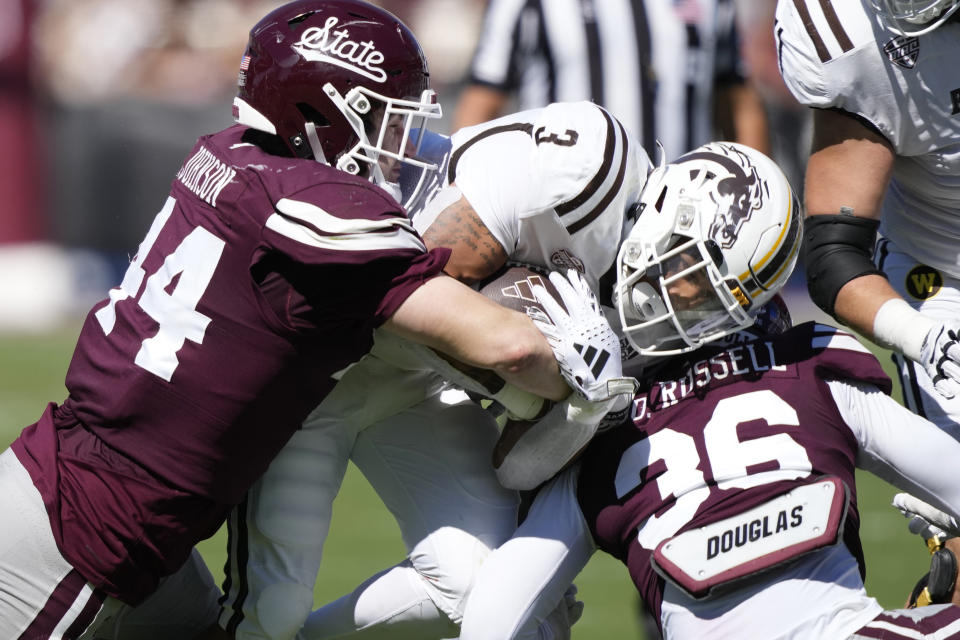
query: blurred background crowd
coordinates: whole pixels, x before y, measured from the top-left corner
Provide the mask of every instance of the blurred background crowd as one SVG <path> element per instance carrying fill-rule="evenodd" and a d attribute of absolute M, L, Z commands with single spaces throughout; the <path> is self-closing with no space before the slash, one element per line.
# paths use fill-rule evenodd
<path fill-rule="evenodd" d="M 229 126 L 238 65 L 250 27 L 279 2 L 263 0 L 0 0 L 0 331 L 43 330 L 73 318 L 119 282 L 130 258 L 167 194 L 171 178 L 198 136 Z M 796 189 L 802 189 L 803 161 L 809 145 L 807 114 L 794 101 L 780 82 L 773 39 L 774 0 L 736 0 L 742 61 L 766 111 L 770 153 L 784 168 Z M 484 21 L 486 0 L 378 0 L 410 26 L 422 44 L 445 115 L 437 130 L 448 134 L 459 99 L 469 81 L 470 64 Z M 675 5 L 695 6 L 699 0 L 668 0 Z"/>

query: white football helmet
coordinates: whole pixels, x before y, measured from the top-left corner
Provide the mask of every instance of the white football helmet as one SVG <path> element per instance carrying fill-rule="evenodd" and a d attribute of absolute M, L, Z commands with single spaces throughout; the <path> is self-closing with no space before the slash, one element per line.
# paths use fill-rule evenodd
<path fill-rule="evenodd" d="M 639 354 L 660 356 L 684 353 L 754 324 L 755 316 L 786 282 L 795 266 L 801 241 L 803 213 L 792 188 L 778 166 L 765 155 L 740 143 L 717 142 L 702 146 L 651 172 L 641 195 L 639 216 L 618 254 L 615 299 L 624 335 Z"/>
<path fill-rule="evenodd" d="M 934 30 L 948 20 L 960 6 L 960 0 L 870 0 L 870 4 L 878 13 L 892 19 L 895 27 L 903 36 L 919 36 Z"/>

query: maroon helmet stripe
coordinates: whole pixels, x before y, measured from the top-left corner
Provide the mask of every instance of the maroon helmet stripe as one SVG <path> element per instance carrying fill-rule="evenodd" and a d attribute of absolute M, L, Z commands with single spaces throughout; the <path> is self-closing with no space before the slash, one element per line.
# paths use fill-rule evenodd
<path fill-rule="evenodd" d="M 102 605 L 105 596 L 98 590 L 93 590 L 79 614 L 71 612 L 71 608 L 77 600 L 88 581 L 75 570 L 71 570 L 55 588 L 37 616 L 19 637 L 18 640 L 49 637 L 51 633 L 66 621 L 70 622 L 68 630 L 62 637 L 66 640 L 77 638 L 91 623 Z M 77 616 L 70 621 L 66 620 L 68 615 Z"/>

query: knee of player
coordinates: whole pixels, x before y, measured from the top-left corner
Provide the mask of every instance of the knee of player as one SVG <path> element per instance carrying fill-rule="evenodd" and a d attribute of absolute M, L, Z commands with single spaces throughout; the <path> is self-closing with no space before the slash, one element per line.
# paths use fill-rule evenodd
<path fill-rule="evenodd" d="M 482 564 L 489 554 L 492 548 L 476 537 L 462 530 L 450 527 L 444 527 L 430 534 L 429 545 L 420 545 L 411 554 L 410 559 L 417 572 L 424 580 L 437 606 L 456 622 L 462 619 L 462 614 L 467 598 Z M 423 550 L 424 546 L 430 550 Z"/>
<path fill-rule="evenodd" d="M 287 582 L 272 584 L 262 590 L 253 606 L 257 621 L 266 638 L 292 638 L 304 623 L 312 610 L 313 602 L 313 594 L 310 588 L 300 584 Z"/>

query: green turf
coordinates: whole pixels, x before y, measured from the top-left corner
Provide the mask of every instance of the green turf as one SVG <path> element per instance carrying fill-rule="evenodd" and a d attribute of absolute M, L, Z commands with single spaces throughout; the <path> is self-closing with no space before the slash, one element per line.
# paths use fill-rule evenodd
<path fill-rule="evenodd" d="M 334 509 L 333 526 L 326 546 L 324 562 L 316 593 L 316 603 L 326 602 L 351 590 L 353 586 L 371 574 L 400 560 L 403 550 L 396 525 L 360 474 L 351 466 Z M 36 420 L 47 402 L 62 400 L 65 394 L 63 378 L 79 327 L 71 326 L 56 332 L 37 335 L 0 335 L 0 445 L 7 445 L 24 426 Z M 861 533 L 868 562 L 867 589 L 886 608 L 899 608 L 913 583 L 927 567 L 928 555 L 920 540 L 907 532 L 905 520 L 888 504 L 895 490 L 867 474 L 858 474 L 859 503 L 863 524 Z M 636 618 L 636 599 L 625 570 L 617 561 L 598 553 L 577 580 L 580 596 L 586 604 L 584 616 L 574 629 L 573 639 L 620 638 L 642 638 Z M 222 531 L 199 547 L 216 577 L 220 578 L 225 557 L 224 536 Z M 889 358 L 883 353 L 880 360 L 889 367 Z"/>

